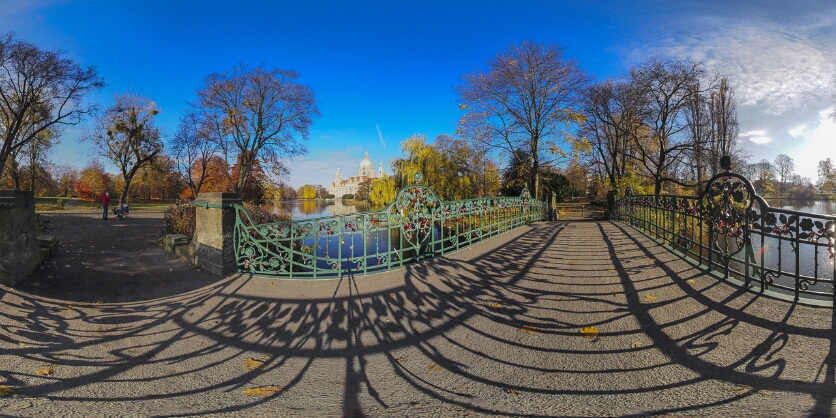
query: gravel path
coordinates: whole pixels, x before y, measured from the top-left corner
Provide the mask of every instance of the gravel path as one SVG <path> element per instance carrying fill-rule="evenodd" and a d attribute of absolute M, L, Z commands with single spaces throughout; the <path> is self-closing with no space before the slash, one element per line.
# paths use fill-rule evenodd
<path fill-rule="evenodd" d="M 293 281 L 238 275 L 220 279 L 147 248 L 124 248 L 118 253 L 124 259 L 145 251 L 158 260 L 141 263 L 148 270 L 132 273 L 160 287 L 153 274 L 174 273 L 165 290 L 138 290 L 96 302 L 93 286 L 78 285 L 75 295 L 48 292 L 28 280 L 15 289 L 0 288 L 0 385 L 10 386 L 15 395 L 0 398 L 0 415 L 7 416 L 505 416 L 831 416 L 836 390 L 836 350 L 831 309 L 797 306 L 741 291 L 701 272 L 623 224 L 598 221 L 540 223 L 517 230 L 455 254 L 393 272 L 339 280 Z M 272 396 L 246 396 L 245 389 L 274 386 L 282 389 Z M 96 263 L 108 253 L 83 253 L 85 263 Z M 85 281 L 83 272 L 64 277 L 69 281 Z M 585 327 L 597 327 L 597 335 L 582 336 Z M 52 373 L 41 377 L 35 371 L 47 368 Z"/>

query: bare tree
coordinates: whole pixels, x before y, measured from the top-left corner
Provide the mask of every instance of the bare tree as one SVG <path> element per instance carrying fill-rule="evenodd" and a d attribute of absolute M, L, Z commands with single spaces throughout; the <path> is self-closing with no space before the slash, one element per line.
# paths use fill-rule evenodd
<path fill-rule="evenodd" d="M 738 132 L 738 126 L 734 93 L 727 79 L 723 77 L 706 91 L 700 91 L 700 84 L 691 86 L 691 91 L 688 98 L 684 114 L 689 128 L 690 139 L 692 146 L 688 154 L 691 165 L 695 172 L 695 178 L 698 184 L 698 190 L 701 190 L 708 178 L 724 170 L 729 167 L 720 167 L 720 158 L 726 155 L 730 156 L 734 153 Z"/>
<path fill-rule="evenodd" d="M 642 96 L 630 82 L 608 80 L 601 83 L 594 84 L 587 89 L 584 98 L 584 112 L 587 120 L 581 132 L 590 142 L 594 161 L 603 169 L 612 190 L 617 190 L 619 180 L 626 175 L 635 162 L 632 158 L 638 138 L 647 132 L 643 124 L 639 113 L 642 108 Z"/>
<path fill-rule="evenodd" d="M 71 60 L 62 57 L 63 51 L 45 51 L 32 44 L 16 39 L 12 32 L 0 37 L 0 137 L 2 141 L 0 148 L 0 179 L 10 156 L 48 130 L 58 133 L 60 126 L 77 124 L 95 108 L 91 105 L 83 105 L 82 100 L 86 95 L 102 88 L 104 84 L 94 67 L 83 68 Z"/>
<path fill-rule="evenodd" d="M 209 166 L 211 159 L 217 155 L 218 149 L 217 143 L 211 139 L 208 133 L 209 125 L 200 120 L 200 115 L 190 111 L 181 118 L 176 132 L 170 144 L 171 152 L 173 154 L 176 166 L 176 170 L 192 191 L 193 195 L 197 196 L 210 173 Z"/>
<path fill-rule="evenodd" d="M 257 159 L 266 162 L 275 168 L 281 166 L 282 159 L 306 154 L 307 150 L 304 144 L 314 117 L 320 115 L 312 88 L 294 81 L 300 76 L 295 71 L 276 68 L 270 69 L 260 66 L 253 69 L 241 65 L 222 74 L 211 74 L 204 79 L 204 87 L 197 92 L 198 99 L 192 106 L 208 127 L 209 138 L 214 141 L 230 166 L 240 161 L 237 178 L 230 178 L 234 193 L 239 193 L 243 190 L 250 171 Z"/>
<path fill-rule="evenodd" d="M 715 175 L 728 167 L 719 167 L 720 158 L 726 155 L 733 156 L 736 151 L 736 146 L 739 129 L 737 117 L 736 101 L 734 97 L 734 91 L 728 82 L 728 78 L 722 77 L 716 87 L 709 90 L 709 113 L 708 117 L 710 133 L 710 148 L 709 162 L 712 168 L 711 175 Z"/>
<path fill-rule="evenodd" d="M 785 184 L 794 172 L 795 166 L 793 159 L 785 154 L 780 154 L 775 158 L 773 167 L 779 181 L 779 194 L 783 197 Z"/>
<path fill-rule="evenodd" d="M 648 172 L 655 184 L 655 194 L 659 194 L 666 180 L 684 186 L 694 186 L 682 182 L 673 175 L 673 167 L 687 157 L 687 152 L 691 150 L 692 144 L 687 135 L 682 134 L 688 127 L 685 111 L 691 96 L 700 92 L 697 86 L 704 73 L 701 63 L 690 61 L 670 61 L 658 59 L 651 59 L 639 67 L 635 67 L 630 70 L 630 77 L 636 88 L 644 94 L 644 107 L 642 111 L 643 123 L 650 128 L 650 142 L 637 141 L 636 158 Z"/>
<path fill-rule="evenodd" d="M 462 76 L 462 84 L 455 88 L 462 109 L 466 112 L 461 121 L 461 130 L 482 129 L 482 135 L 466 135 L 472 138 L 485 138 L 490 145 L 513 159 L 519 149 L 532 157 L 529 178 L 536 197 L 539 192 L 539 174 L 542 166 L 556 165 L 557 160 L 568 156 L 566 146 L 574 143 L 576 139 L 571 133 L 572 128 L 583 122 L 583 116 L 578 110 L 581 93 L 588 79 L 575 60 L 565 58 L 565 49 L 558 45 L 523 41 L 521 45 L 512 45 L 487 62 L 487 71 L 478 70 Z"/>
<path fill-rule="evenodd" d="M 163 151 L 163 144 L 160 137 L 159 129 L 154 125 L 156 116 L 159 112 L 156 103 L 145 97 L 134 94 L 129 93 L 122 95 L 116 95 L 114 104 L 110 106 L 98 120 L 95 129 L 85 139 L 92 142 L 97 153 L 111 161 L 119 168 L 124 180 L 124 185 L 120 197 L 120 203 L 126 203 L 131 181 L 140 168 L 151 165 L 156 157 Z"/>

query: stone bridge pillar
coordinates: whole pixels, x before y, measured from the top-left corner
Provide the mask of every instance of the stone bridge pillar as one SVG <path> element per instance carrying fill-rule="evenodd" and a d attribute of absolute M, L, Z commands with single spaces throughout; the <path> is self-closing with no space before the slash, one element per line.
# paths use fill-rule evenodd
<path fill-rule="evenodd" d="M 234 247 L 234 231 L 236 216 L 234 205 L 241 205 L 241 200 L 238 194 L 232 193 L 219 193 L 199 193 L 194 203 L 196 220 L 195 234 L 189 244 L 190 248 L 189 254 L 194 254 L 194 264 L 214 274 L 221 275 L 231 274 L 237 271 Z"/>
<path fill-rule="evenodd" d="M 34 206 L 35 202 L 32 191 L 0 190 L 0 284 L 8 286 L 14 286 L 24 280 L 30 273 L 36 269 L 42 260 L 41 253 L 37 238 L 37 225 Z"/>

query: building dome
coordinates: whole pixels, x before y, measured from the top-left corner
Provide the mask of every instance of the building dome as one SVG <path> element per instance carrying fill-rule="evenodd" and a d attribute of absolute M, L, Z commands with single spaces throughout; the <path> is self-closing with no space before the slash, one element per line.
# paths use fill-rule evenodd
<path fill-rule="evenodd" d="M 374 169 L 373 164 L 370 159 L 367 151 L 366 150 L 364 157 L 359 166 L 358 175 L 361 176 L 374 177 Z"/>

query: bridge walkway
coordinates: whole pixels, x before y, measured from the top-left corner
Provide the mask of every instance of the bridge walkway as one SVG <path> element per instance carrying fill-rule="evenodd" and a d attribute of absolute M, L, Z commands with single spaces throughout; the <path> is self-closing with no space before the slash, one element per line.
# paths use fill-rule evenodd
<path fill-rule="evenodd" d="M 725 416 L 832 416 L 836 385 L 836 349 L 832 309 L 799 306 L 743 291 L 702 272 L 623 223 L 589 220 L 540 223 L 519 229 L 460 252 L 387 273 L 322 281 L 280 280 L 239 274 L 188 292 L 134 302 L 69 305 L 64 301 L 6 288 L 0 298 L 0 385 L 9 386 L 23 398 L 0 397 L 0 415 L 22 416 L 112 413 L 116 411 L 162 415 L 211 414 L 218 416 L 640 416 L 650 415 Z M 244 389 L 275 390 L 274 396 L 246 396 Z M 46 364 L 55 369 L 48 377 L 33 372 Z M 581 334 L 594 326 L 598 333 Z"/>

